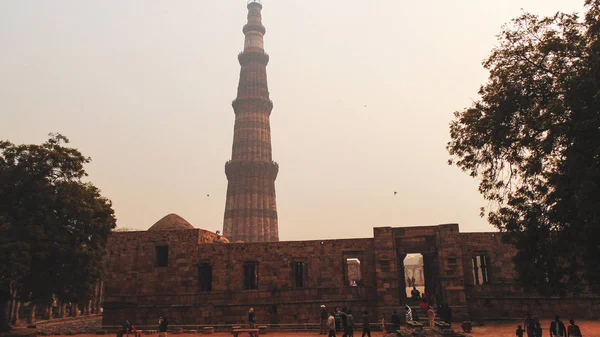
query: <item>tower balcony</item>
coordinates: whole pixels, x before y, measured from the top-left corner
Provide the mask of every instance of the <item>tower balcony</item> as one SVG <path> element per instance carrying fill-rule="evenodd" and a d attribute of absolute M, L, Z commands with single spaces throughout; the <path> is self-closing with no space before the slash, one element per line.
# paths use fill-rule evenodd
<path fill-rule="evenodd" d="M 278 163 L 271 161 L 235 161 L 231 160 L 226 162 L 225 167 L 225 172 L 228 180 L 239 178 L 256 177 L 262 177 L 275 180 L 277 176 L 279 168 Z"/>
<path fill-rule="evenodd" d="M 266 29 L 263 25 L 257 24 L 249 24 L 251 23 L 244 25 L 242 30 L 244 35 L 251 31 L 255 31 L 259 32 L 263 35 L 267 34 L 266 33 Z"/>
<path fill-rule="evenodd" d="M 273 108 L 273 103 L 270 99 L 263 97 L 239 97 L 232 101 L 232 106 L 236 114 L 241 112 L 252 111 L 265 111 L 270 115 Z"/>
<path fill-rule="evenodd" d="M 238 60 L 241 66 L 247 64 L 252 61 L 256 61 L 263 65 L 267 65 L 270 59 L 268 54 L 263 51 L 246 51 L 238 54 Z"/>

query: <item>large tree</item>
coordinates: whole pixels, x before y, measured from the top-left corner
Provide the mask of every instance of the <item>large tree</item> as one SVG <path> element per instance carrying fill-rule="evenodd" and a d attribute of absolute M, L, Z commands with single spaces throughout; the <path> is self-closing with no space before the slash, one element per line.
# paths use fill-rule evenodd
<path fill-rule="evenodd" d="M 88 300 L 92 293 L 96 280 L 100 277 L 107 239 L 116 222 L 110 200 L 101 196 L 100 192 L 92 183 L 82 181 L 87 175 L 83 166 L 91 161 L 76 149 L 67 147 L 68 139 L 60 134 L 51 134 L 51 139 L 40 145 L 16 145 L 7 141 L 0 142 L 0 329 L 7 329 L 6 315 L 2 311 L 13 293 L 17 292 L 22 300 L 43 304 L 51 303 L 53 295 L 66 302 L 75 302 Z"/>
<path fill-rule="evenodd" d="M 518 251 L 515 261 L 520 279 L 527 288 L 549 294 L 565 295 L 600 286 L 600 4 L 597 0 L 586 0 L 586 15 L 582 19 L 576 14 L 558 13 L 554 16 L 541 18 L 531 14 L 524 14 L 505 26 L 499 37 L 499 43 L 483 65 L 490 73 L 488 82 L 480 88 L 481 98 L 470 107 L 456 113 L 450 128 L 451 140 L 446 147 L 453 158 L 449 161 L 480 180 L 479 190 L 490 202 L 486 208 L 482 208 L 482 216 L 487 215 L 489 222 L 505 233 L 504 240 L 515 245 Z"/>

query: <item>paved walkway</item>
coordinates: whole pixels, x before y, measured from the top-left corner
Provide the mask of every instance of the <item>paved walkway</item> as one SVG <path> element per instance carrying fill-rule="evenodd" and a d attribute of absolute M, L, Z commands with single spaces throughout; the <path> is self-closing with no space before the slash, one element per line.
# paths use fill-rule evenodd
<path fill-rule="evenodd" d="M 476 337 L 514 337 L 517 325 L 522 322 L 515 322 L 511 324 L 490 323 L 480 327 L 479 326 L 473 327 L 473 331 L 467 336 Z M 600 321 L 578 321 L 577 323 L 580 327 L 584 337 L 600 337 Z M 268 337 L 317 337 L 320 335 L 316 332 L 272 332 L 263 336 Z M 171 334 L 167 337 L 208 337 L 210 336 L 199 334 L 195 335 L 187 334 L 180 334 L 176 335 Z M 544 337 L 549 336 L 548 332 L 550 321 L 541 321 Z M 218 332 L 209 337 L 232 337 L 231 333 Z M 379 331 L 372 331 L 372 337 L 383 337 L 383 333 Z M 82 335 L 76 337 L 101 337 L 93 334 Z M 354 337 L 361 337 L 363 331 L 356 331 Z M 460 325 L 453 324 L 455 331 L 460 332 Z M 154 335 L 144 335 L 144 337 L 158 337 L 158 333 Z M 240 334 L 240 337 L 248 337 L 248 334 Z M 114 334 L 110 334 L 105 337 L 114 337 Z M 338 333 L 337 337 L 341 337 L 342 333 Z"/>

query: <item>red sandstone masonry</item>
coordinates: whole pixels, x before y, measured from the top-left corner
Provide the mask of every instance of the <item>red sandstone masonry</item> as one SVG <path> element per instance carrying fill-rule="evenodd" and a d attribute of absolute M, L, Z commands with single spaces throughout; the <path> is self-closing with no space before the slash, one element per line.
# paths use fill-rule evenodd
<path fill-rule="evenodd" d="M 223 233 L 233 242 L 279 242 L 277 208 L 274 182 L 278 172 L 278 165 L 272 161 L 271 138 L 269 120 L 273 105 L 269 98 L 266 69 L 269 59 L 263 48 L 263 36 L 266 30 L 262 23 L 261 11 L 263 6 L 258 3 L 248 3 L 248 23 L 244 26 L 245 42 L 244 51 L 238 57 L 241 67 L 237 97 L 233 104 L 236 119 L 235 123 L 231 161 L 227 162 L 225 167 L 228 183 L 223 229 Z"/>
<path fill-rule="evenodd" d="M 347 306 L 355 311 L 369 310 L 374 321 L 384 316 L 388 320 L 393 309 L 399 310 L 406 301 L 404 287 L 403 259 L 406 253 L 423 253 L 425 262 L 432 266 L 425 278 L 434 281 L 439 293 L 439 300 L 449 303 L 456 321 L 490 319 L 522 318 L 527 310 L 546 318 L 555 313 L 567 317 L 596 318 L 600 310 L 600 298 L 591 296 L 565 299 L 542 298 L 525 294 L 516 281 L 511 258 L 514 254 L 514 249 L 502 243 L 496 233 L 459 233 L 457 224 L 436 226 L 397 228 L 374 228 L 374 238 L 261 243 L 214 243 L 221 241 L 217 235 L 203 230 L 181 230 L 115 233 L 109 238 L 105 284 L 104 325 L 120 325 L 125 317 L 139 324 L 154 325 L 160 315 L 168 315 L 172 324 L 226 324 L 243 323 L 247 318 L 248 308 L 255 307 L 259 324 L 298 323 L 318 322 L 319 305 L 324 304 L 329 308 Z M 481 254 L 489 255 L 489 273 L 490 285 L 473 285 L 471 257 Z M 349 287 L 344 272 L 344 259 L 358 256 L 361 260 L 361 287 Z M 243 290 L 243 262 L 258 262 L 258 290 Z M 308 266 L 307 282 L 303 288 L 293 287 L 291 262 L 305 262 Z M 199 267 L 200 262 L 212 265 L 212 292 L 199 291 Z M 156 245 L 169 245 L 168 267 L 156 267 Z"/>

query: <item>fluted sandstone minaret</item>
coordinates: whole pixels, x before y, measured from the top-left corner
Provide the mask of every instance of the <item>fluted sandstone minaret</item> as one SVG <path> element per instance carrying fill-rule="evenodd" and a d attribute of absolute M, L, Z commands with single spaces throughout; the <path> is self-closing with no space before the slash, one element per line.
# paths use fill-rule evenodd
<path fill-rule="evenodd" d="M 225 170 L 228 181 L 223 233 L 231 242 L 258 242 L 279 241 L 275 188 L 274 184 L 278 171 L 278 164 L 272 161 L 270 126 L 270 115 L 273 105 L 269 97 L 266 72 L 269 56 L 264 52 L 263 37 L 266 31 L 262 23 L 261 11 L 262 6 L 259 0 L 249 1 L 247 23 L 242 29 L 245 36 L 244 51 L 237 56 L 241 67 L 237 96 L 233 103 L 235 118 L 232 158 L 226 163 Z"/>

